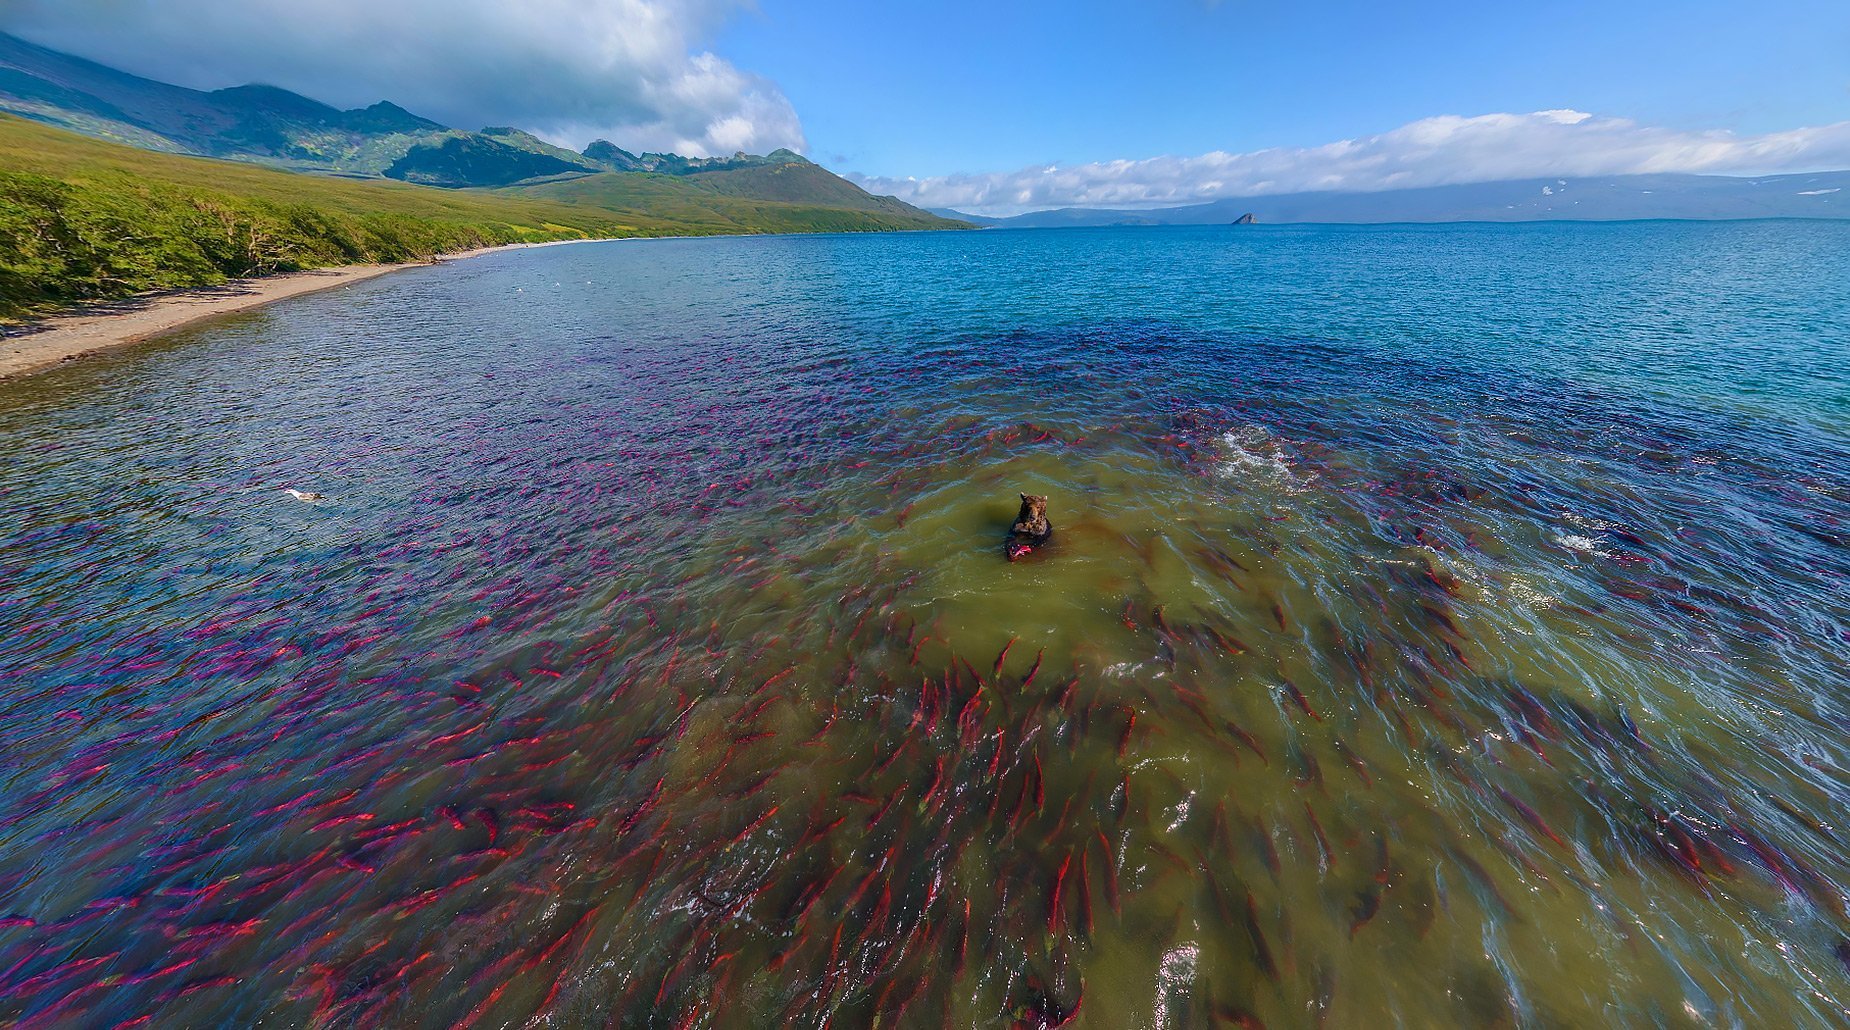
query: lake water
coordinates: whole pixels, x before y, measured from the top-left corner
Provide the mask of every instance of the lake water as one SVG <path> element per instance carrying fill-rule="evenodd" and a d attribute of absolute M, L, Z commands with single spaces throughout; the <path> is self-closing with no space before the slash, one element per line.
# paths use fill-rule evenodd
<path fill-rule="evenodd" d="M 0 388 L 0 1018 L 7 1025 L 1268 1026 L 1841 1025 L 1850 1015 L 1850 223 L 1128 229 L 626 242 L 504 253 L 298 300 Z M 1053 544 L 1012 565 L 1001 546 L 1022 491 L 1049 495 Z"/>

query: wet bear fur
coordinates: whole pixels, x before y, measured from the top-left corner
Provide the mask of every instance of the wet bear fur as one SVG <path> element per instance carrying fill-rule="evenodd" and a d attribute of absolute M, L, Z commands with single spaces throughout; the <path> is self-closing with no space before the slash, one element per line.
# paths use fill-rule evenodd
<path fill-rule="evenodd" d="M 1047 516 L 1047 496 L 1022 493 L 1021 497 L 1021 507 L 1005 545 L 1005 553 L 1010 561 L 1020 560 L 1046 544 L 1051 538 L 1053 528 Z"/>

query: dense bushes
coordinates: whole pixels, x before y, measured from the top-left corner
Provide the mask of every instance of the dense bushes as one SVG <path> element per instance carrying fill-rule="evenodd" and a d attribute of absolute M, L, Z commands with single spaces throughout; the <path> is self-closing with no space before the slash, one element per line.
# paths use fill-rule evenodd
<path fill-rule="evenodd" d="M 233 278 L 344 264 L 409 261 L 475 246 L 582 235 L 576 231 L 532 230 L 499 223 L 456 222 L 391 213 L 355 214 L 273 202 L 107 174 L 74 183 L 31 174 L 0 172 L 0 318 L 15 319 L 41 309 L 150 291 L 218 283 Z"/>

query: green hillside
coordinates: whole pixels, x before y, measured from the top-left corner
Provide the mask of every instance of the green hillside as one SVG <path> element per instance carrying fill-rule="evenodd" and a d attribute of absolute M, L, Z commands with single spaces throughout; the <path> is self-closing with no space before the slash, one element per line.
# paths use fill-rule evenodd
<path fill-rule="evenodd" d="M 220 283 L 230 278 L 344 264 L 414 260 L 484 245 L 580 238 L 962 227 L 929 215 L 728 196 L 700 177 L 611 172 L 548 185 L 503 191 L 448 190 L 381 180 L 352 180 L 279 171 L 247 164 L 147 152 L 0 114 L 0 320 L 14 320 L 73 304 L 168 289 Z"/>
<path fill-rule="evenodd" d="M 150 149 L 335 170 L 378 174 L 417 143 L 448 130 L 386 102 L 347 112 L 276 87 L 253 84 L 203 92 L 139 77 L 0 33 L 0 110 L 98 137 Z"/>
<path fill-rule="evenodd" d="M 890 197 L 874 197 L 825 170 L 796 157 L 796 163 L 679 175 L 635 172 L 601 174 L 504 190 L 505 195 L 562 203 L 633 217 L 654 215 L 712 233 L 954 229 L 970 226 L 919 210 Z"/>
<path fill-rule="evenodd" d="M 900 216 L 915 216 L 924 212 L 894 198 L 872 196 L 854 184 L 788 151 L 780 151 L 787 159 L 779 163 L 742 167 L 726 170 L 694 173 L 686 176 L 686 180 L 713 192 L 728 196 L 833 206 Z"/>
<path fill-rule="evenodd" d="M 419 184 L 457 188 L 473 186 L 503 186 L 527 180 L 572 173 L 587 173 L 595 170 L 588 161 L 565 150 L 567 157 L 535 148 L 521 146 L 487 133 L 471 134 L 453 133 L 414 145 L 384 172 L 387 177 Z"/>

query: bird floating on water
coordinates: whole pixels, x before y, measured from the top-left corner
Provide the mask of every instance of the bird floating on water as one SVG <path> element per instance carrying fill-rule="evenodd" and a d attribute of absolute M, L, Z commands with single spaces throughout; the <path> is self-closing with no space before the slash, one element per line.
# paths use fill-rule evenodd
<path fill-rule="evenodd" d="M 307 502 L 319 501 L 324 499 L 324 495 L 318 492 L 298 490 L 294 488 L 282 488 L 289 494 L 297 500 Z"/>

